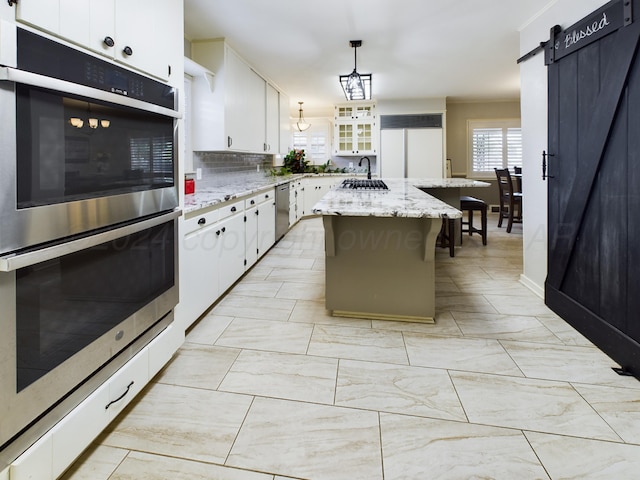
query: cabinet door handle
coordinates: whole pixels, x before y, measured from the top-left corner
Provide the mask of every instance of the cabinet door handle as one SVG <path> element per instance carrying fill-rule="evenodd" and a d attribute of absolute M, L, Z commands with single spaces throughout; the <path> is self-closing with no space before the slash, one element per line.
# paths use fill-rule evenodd
<path fill-rule="evenodd" d="M 116 403 L 123 399 L 129 392 L 131 387 L 134 385 L 134 381 L 133 382 L 132 380 L 126 388 L 125 392 L 120 396 L 114 400 L 110 401 L 105 407 L 105 410 L 109 408 L 112 404 Z"/>
<path fill-rule="evenodd" d="M 255 213 L 255 215 L 259 215 L 259 210 L 256 210 Z"/>
<path fill-rule="evenodd" d="M 216 234 L 218 237 L 221 233 L 221 231 L 219 230 L 218 231 L 217 229 Z"/>
<path fill-rule="evenodd" d="M 230 136 L 228 136 L 228 141 L 227 139 L 228 147 L 229 149 L 232 145 L 232 137 Z"/>
<path fill-rule="evenodd" d="M 115 43 L 112 37 L 108 36 L 106 36 L 103 41 L 104 44 L 108 47 L 112 47 L 116 44 Z"/>
<path fill-rule="evenodd" d="M 226 227 L 224 227 L 221 229 L 222 231 L 223 234 L 226 230 Z"/>
<path fill-rule="evenodd" d="M 200 225 L 204 225 L 206 223 L 206 219 L 203 217 L 204 218 L 200 218 L 197 223 Z"/>
<path fill-rule="evenodd" d="M 133 51 L 130 46 L 125 46 L 123 49 L 123 53 L 128 56 L 132 56 L 133 55 Z"/>

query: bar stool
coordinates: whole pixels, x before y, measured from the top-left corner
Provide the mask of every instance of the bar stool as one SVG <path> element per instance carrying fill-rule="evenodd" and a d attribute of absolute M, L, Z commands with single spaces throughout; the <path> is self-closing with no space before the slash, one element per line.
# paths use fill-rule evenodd
<path fill-rule="evenodd" d="M 479 233 L 482 237 L 482 241 L 483 245 L 487 245 L 487 204 L 482 200 L 474 197 L 466 196 L 460 196 L 460 210 L 467 213 L 468 220 L 466 221 L 462 218 L 462 225 L 461 232 L 468 232 L 470 237 L 474 233 Z M 474 211 L 480 211 L 481 215 L 481 223 L 482 225 L 480 229 L 473 227 Z"/>
<path fill-rule="evenodd" d="M 443 217 L 441 230 L 439 234 L 441 248 L 449 248 L 449 253 L 450 257 L 454 257 L 455 253 L 455 241 L 454 237 L 455 225 L 455 219 Z"/>

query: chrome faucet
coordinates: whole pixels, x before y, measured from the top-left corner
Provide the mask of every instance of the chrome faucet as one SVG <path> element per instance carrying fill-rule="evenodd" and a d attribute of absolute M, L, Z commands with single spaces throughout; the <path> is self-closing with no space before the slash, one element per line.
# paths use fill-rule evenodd
<path fill-rule="evenodd" d="M 366 159 L 368 163 L 367 175 L 367 179 L 371 179 L 371 164 L 370 159 L 366 156 L 365 156 L 361 158 L 358 164 L 359 167 L 363 166 L 362 165 L 362 161 Z"/>

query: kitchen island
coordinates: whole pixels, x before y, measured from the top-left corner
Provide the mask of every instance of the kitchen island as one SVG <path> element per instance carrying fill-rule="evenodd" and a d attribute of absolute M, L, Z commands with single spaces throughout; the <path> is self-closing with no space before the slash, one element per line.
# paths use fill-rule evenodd
<path fill-rule="evenodd" d="M 322 215 L 325 232 L 326 278 L 325 296 L 327 309 L 337 316 L 434 323 L 435 319 L 435 243 L 444 218 L 454 219 L 462 217 L 461 211 L 424 191 L 430 189 L 457 189 L 470 186 L 484 186 L 482 182 L 463 179 L 382 179 L 389 189 L 381 190 L 338 188 L 329 191 L 314 207 L 314 214 Z"/>

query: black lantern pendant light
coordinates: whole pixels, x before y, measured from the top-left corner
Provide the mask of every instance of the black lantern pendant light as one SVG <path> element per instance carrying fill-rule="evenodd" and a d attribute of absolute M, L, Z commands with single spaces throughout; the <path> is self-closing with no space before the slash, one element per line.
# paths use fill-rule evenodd
<path fill-rule="evenodd" d="M 362 40 L 350 40 L 350 46 L 354 48 L 354 69 L 352 73 L 348 75 L 340 75 L 339 78 L 341 84 L 347 100 L 360 100 L 371 99 L 371 74 L 359 74 L 357 71 L 357 48 L 362 45 Z"/>

